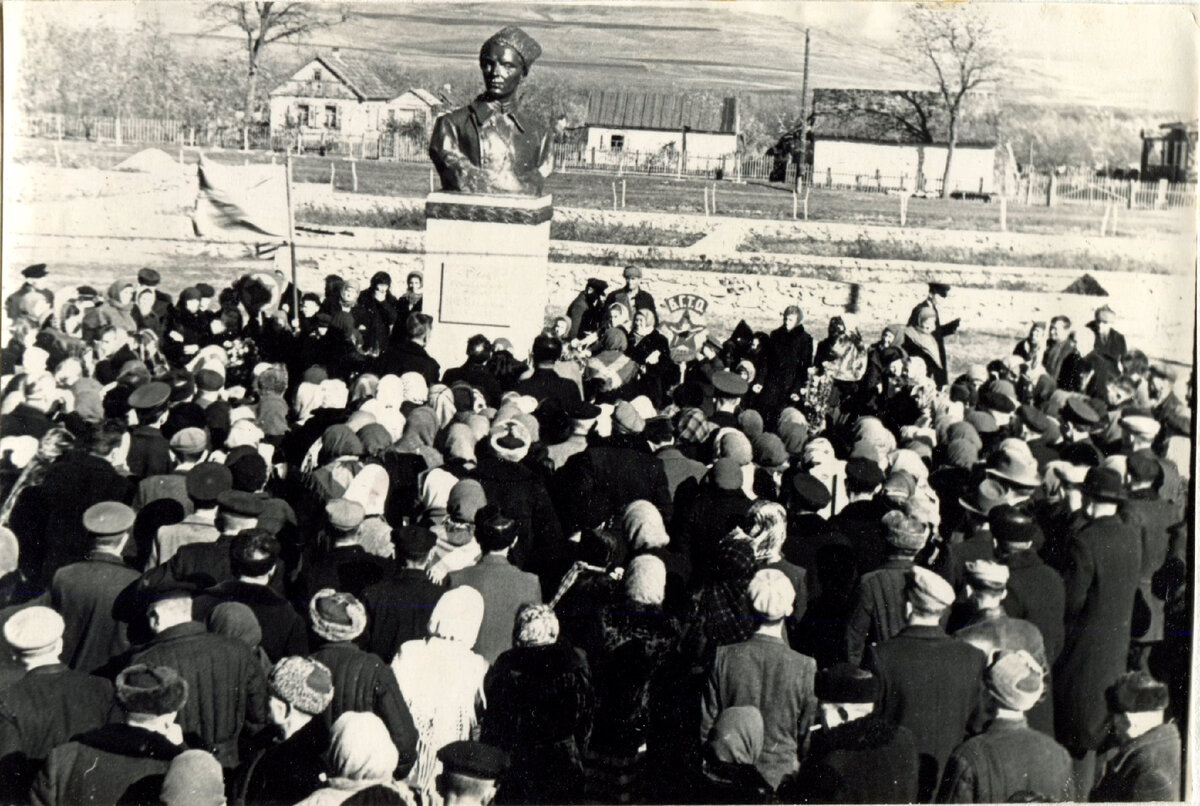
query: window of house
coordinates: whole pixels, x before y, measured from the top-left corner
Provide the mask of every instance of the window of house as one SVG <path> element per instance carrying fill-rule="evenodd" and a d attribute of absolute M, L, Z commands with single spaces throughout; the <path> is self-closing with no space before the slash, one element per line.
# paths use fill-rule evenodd
<path fill-rule="evenodd" d="M 315 68 L 313 72 L 312 79 L 313 81 L 318 82 L 322 81 L 322 72 L 319 68 Z"/>
<path fill-rule="evenodd" d="M 325 107 L 325 128 L 330 129 L 339 129 L 339 124 L 338 107 L 335 105 L 329 105 Z"/>
<path fill-rule="evenodd" d="M 303 126 L 309 126 L 310 118 L 311 111 L 309 106 L 305 104 L 299 104 L 296 108 L 296 116 L 295 118 L 298 125 Z"/>
<path fill-rule="evenodd" d="M 610 149 L 613 151 L 623 151 L 625 139 L 624 135 L 619 135 L 615 134 L 611 136 L 610 143 Z"/>

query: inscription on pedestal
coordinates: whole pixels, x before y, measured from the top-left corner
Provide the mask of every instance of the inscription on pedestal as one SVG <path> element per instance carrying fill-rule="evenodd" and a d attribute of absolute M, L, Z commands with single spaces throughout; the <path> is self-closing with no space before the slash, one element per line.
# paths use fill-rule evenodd
<path fill-rule="evenodd" d="M 440 263 L 440 279 L 442 292 L 439 305 L 438 320 L 448 324 L 503 327 L 511 327 L 512 310 L 520 310 L 523 294 L 529 291 L 513 283 L 516 266 L 494 257 L 485 265 L 457 261 Z"/>

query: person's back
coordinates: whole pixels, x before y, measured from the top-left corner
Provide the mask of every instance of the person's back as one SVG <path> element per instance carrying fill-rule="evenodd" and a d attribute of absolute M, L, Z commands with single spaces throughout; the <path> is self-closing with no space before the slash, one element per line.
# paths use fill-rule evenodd
<path fill-rule="evenodd" d="M 90 672 L 105 664 L 109 659 L 129 648 L 125 624 L 112 618 L 112 608 L 118 594 L 139 576 L 137 571 L 125 565 L 121 557 L 110 553 L 93 551 L 84 561 L 60 568 L 54 575 L 50 589 L 52 606 L 64 615 L 65 625 L 63 661 L 73 669 Z"/>
<path fill-rule="evenodd" d="M 1070 800 L 1072 796 L 1070 755 L 1059 743 L 1041 731 L 1032 729 L 1024 719 L 996 718 L 990 723 L 984 733 L 971 737 L 954 750 L 947 763 L 937 799 L 940 803 L 991 803 L 1008 801 L 1019 792 L 1033 793 L 1037 800 L 1050 801 Z"/>
<path fill-rule="evenodd" d="M 869 715 L 834 727 L 815 732 L 804 762 L 793 784 L 780 794 L 783 799 L 809 803 L 896 803 L 915 802 L 918 790 L 918 757 L 912 732 L 877 715 Z"/>

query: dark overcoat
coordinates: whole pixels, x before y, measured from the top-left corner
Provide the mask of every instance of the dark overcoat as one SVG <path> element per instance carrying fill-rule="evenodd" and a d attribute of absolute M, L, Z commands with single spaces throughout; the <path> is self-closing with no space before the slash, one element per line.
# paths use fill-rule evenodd
<path fill-rule="evenodd" d="M 62 615 L 65 625 L 62 659 L 70 668 L 91 673 L 129 648 L 125 624 L 113 618 L 113 606 L 118 594 L 140 576 L 137 571 L 127 566 L 119 556 L 94 551 L 86 560 L 63 567 L 54 574 L 50 589 L 52 607 Z"/>
<path fill-rule="evenodd" d="M 419 569 L 398 568 L 393 576 L 367 588 L 363 594 L 362 601 L 368 612 L 368 623 L 364 646 L 385 662 L 390 663 L 404 641 L 423 639 L 428 633 L 428 623 L 434 607 L 447 588 L 445 583 L 440 584 L 430 581 L 425 572 Z"/>
<path fill-rule="evenodd" d="M 1063 648 L 1065 595 L 1064 583 L 1058 572 L 1046 565 L 1033 549 L 1004 556 L 998 560 L 1008 566 L 1010 574 L 1007 586 L 1007 595 L 1001 604 L 1009 616 L 1029 621 L 1041 631 L 1048 662 L 1054 664 Z"/>
<path fill-rule="evenodd" d="M 1006 802 L 1019 793 L 1030 793 L 1034 800 L 1054 802 L 1071 800 L 1074 793 L 1071 758 L 1068 752 L 1051 737 L 1029 727 L 1024 719 L 994 719 L 983 733 L 968 739 L 954 751 L 947 762 L 937 799 L 941 803 L 995 803 Z"/>
<path fill-rule="evenodd" d="M 109 724 L 54 748 L 31 788 L 31 801 L 36 806 L 73 806 L 77 804 L 117 804 L 130 788 L 144 779 L 165 774 L 173 758 L 187 748 L 177 745 L 158 733 L 125 724 Z"/>
<path fill-rule="evenodd" d="M 893 724 L 874 714 L 815 732 L 809 752 L 793 782 L 785 782 L 781 791 L 782 801 L 805 803 L 915 803 L 918 792 L 918 759 L 914 736 L 908 729 Z"/>
<path fill-rule="evenodd" d="M 1136 802 L 1179 801 L 1183 796 L 1181 785 L 1181 739 L 1177 726 L 1169 721 L 1123 744 L 1107 762 L 1101 779 L 1091 794 L 1090 800 L 1094 802 Z"/>

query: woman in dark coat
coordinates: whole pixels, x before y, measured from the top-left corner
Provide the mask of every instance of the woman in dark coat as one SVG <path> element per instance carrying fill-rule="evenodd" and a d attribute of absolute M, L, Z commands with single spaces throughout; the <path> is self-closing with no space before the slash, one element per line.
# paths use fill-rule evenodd
<path fill-rule="evenodd" d="M 195 355 L 199 349 L 211 341 L 210 315 L 200 310 L 201 293 L 194 287 L 187 287 L 180 293 L 177 304 L 169 310 L 166 325 L 166 335 L 163 341 L 163 351 L 174 363 L 182 363 Z"/>
<path fill-rule="evenodd" d="M 389 338 L 398 316 L 398 300 L 391 292 L 391 278 L 389 274 L 381 271 L 372 276 L 370 286 L 360 292 L 353 313 L 355 321 L 363 330 L 363 351 L 370 355 L 378 355 L 386 348 Z"/>
<path fill-rule="evenodd" d="M 807 382 L 808 371 L 813 361 L 813 339 L 805 330 L 802 324 L 803 315 L 799 306 L 789 306 L 784 312 L 784 324 L 769 335 L 758 376 L 762 385 L 758 400 L 758 409 L 768 423 L 773 423 L 773 416 L 790 401 L 792 394 L 798 395 Z"/>
<path fill-rule="evenodd" d="M 481 740 L 509 752 L 511 765 L 501 777 L 497 803 L 542 804 L 578 803 L 582 798 L 584 786 L 582 754 L 592 728 L 594 698 L 588 666 L 582 655 L 569 645 L 558 642 L 559 624 L 551 608 L 545 605 L 522 605 L 514 623 L 514 647 L 501 654 L 485 677 L 484 692 L 488 706 L 481 723 Z"/>
<path fill-rule="evenodd" d="M 626 355 L 640 366 L 640 373 L 636 380 L 629 384 L 623 397 L 630 399 L 644 393 L 660 409 L 664 403 L 666 391 L 679 381 L 679 367 L 670 359 L 670 345 L 666 336 L 657 329 L 657 316 L 654 310 L 646 308 L 637 310 L 634 325 L 634 331 L 628 342 Z"/>

